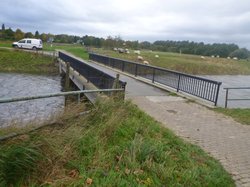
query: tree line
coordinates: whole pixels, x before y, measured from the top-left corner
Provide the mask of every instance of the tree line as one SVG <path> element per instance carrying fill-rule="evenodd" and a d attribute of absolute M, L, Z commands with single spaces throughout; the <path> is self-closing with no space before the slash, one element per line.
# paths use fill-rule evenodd
<path fill-rule="evenodd" d="M 103 38 L 92 36 L 87 35 L 80 37 L 81 36 L 62 34 L 56 35 L 48 33 L 42 33 L 40 34 L 38 30 L 34 34 L 31 32 L 24 32 L 20 29 L 16 29 L 14 32 L 11 28 L 6 29 L 3 23 L 0 32 L 0 40 L 6 40 L 17 41 L 23 38 L 40 38 L 44 42 L 69 43 L 80 43 L 86 45 L 84 46 L 111 48 L 123 48 L 140 49 L 155 50 L 159 51 L 179 53 L 188 54 L 192 54 L 206 56 L 234 57 L 241 59 L 246 59 L 250 57 L 250 52 L 245 48 L 239 48 L 239 46 L 235 44 L 216 43 L 212 44 L 206 44 L 202 42 L 184 41 L 173 41 L 169 40 L 165 41 L 156 41 L 152 43 L 147 41 L 140 42 L 138 41 L 127 41 L 123 40 L 120 36 L 114 36 L 116 37 L 108 36 L 107 38 Z"/>

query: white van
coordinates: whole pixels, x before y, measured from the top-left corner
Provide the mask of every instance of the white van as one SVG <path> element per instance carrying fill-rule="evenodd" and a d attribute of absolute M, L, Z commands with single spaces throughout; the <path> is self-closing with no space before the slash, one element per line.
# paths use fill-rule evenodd
<path fill-rule="evenodd" d="M 17 42 L 14 42 L 12 45 L 12 46 L 18 48 L 22 48 L 35 50 L 42 49 L 43 47 L 42 41 L 41 39 L 25 38 Z"/>

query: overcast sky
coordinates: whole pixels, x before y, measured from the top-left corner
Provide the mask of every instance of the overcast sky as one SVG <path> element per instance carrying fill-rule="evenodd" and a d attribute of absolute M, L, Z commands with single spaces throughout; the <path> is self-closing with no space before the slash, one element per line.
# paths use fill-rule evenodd
<path fill-rule="evenodd" d="M 209 43 L 235 43 L 242 47 L 246 47 L 250 49 L 250 0 L 122 0 L 32 0 L 0 0 L 0 23 L 5 23 L 6 27 L 10 27 L 13 29 L 20 28 L 25 32 L 30 31 L 34 32 L 37 30 L 40 32 L 58 34 L 62 33 L 82 36 L 87 34 L 101 37 L 114 36 L 120 35 L 125 40 L 153 41 L 158 40 L 186 40 Z"/>

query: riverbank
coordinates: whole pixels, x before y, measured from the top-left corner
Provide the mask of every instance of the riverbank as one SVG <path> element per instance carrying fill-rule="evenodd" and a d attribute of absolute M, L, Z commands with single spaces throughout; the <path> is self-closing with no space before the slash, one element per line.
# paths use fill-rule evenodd
<path fill-rule="evenodd" d="M 63 186 L 91 185 L 96 186 L 161 186 L 165 185 L 170 186 L 234 186 L 233 181 L 217 161 L 210 157 L 199 148 L 190 144 L 186 143 L 176 136 L 170 131 L 160 126 L 160 124 L 133 105 L 129 103 L 115 103 L 110 100 L 97 104 L 93 111 L 85 116 L 72 116 L 64 117 L 52 125 L 34 132 L 14 138 L 2 143 L 0 152 L 2 160 L 0 170 L 1 184 L 8 185 L 15 184 L 31 186 L 42 185 Z M 15 163 L 11 160 L 16 157 Z"/>
<path fill-rule="evenodd" d="M 97 104 L 90 113 L 85 116 L 76 116 L 77 112 L 70 108 L 64 115 L 51 125 L 29 133 L 25 133 L 22 135 L 1 143 L 0 150 L 0 158 L 2 158 L 0 165 L 0 181 L 3 186 L 39 186 L 43 185 L 60 186 L 75 186 L 79 185 L 108 186 L 161 186 L 165 185 L 170 186 L 234 186 L 234 183 L 229 175 L 220 164 L 197 147 L 187 143 L 177 137 L 170 131 L 160 126 L 160 124 L 133 105 L 129 103 L 115 103 L 110 100 L 106 102 Z"/>
<path fill-rule="evenodd" d="M 40 55 L 40 54 L 29 53 L 24 51 L 18 50 L 0 49 L 0 72 L 22 73 L 37 74 L 42 75 L 40 74 L 49 75 L 54 75 L 58 74 L 58 67 L 56 67 L 55 61 L 52 57 Z"/>

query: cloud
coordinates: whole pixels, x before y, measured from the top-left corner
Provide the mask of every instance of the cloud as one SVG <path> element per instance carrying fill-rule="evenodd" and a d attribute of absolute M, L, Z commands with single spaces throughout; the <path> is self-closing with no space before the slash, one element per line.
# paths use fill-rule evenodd
<path fill-rule="evenodd" d="M 111 35 L 120 35 L 123 39 L 156 40 L 189 40 L 209 42 L 217 42 L 236 43 L 243 47 L 250 47 L 250 42 L 248 41 L 250 30 L 250 13 L 248 0 L 220 0 L 222 1 L 214 0 L 207 1 L 193 0 L 131 0 L 122 1 L 120 0 L 93 0 L 89 1 L 85 0 L 73 0 L 69 1 L 63 0 L 44 0 L 40 1 L 30 0 L 23 1 L 17 0 L 1 0 L 0 3 L 1 10 L 0 15 L 0 21 L 13 28 L 20 28 L 26 31 L 33 31 L 38 30 L 41 32 L 48 32 L 57 34 L 61 33 L 81 35 L 94 35 L 104 37 Z"/>

